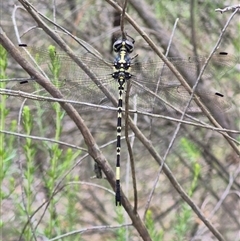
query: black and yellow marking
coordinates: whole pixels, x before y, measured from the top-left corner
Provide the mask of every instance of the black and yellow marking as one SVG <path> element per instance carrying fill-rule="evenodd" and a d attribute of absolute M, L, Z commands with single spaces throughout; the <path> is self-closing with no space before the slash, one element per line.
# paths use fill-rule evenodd
<path fill-rule="evenodd" d="M 120 159 L 121 145 L 122 113 L 123 99 L 123 95 L 125 84 L 126 81 L 131 78 L 130 70 L 131 64 L 131 57 L 128 55 L 132 52 L 133 48 L 133 42 L 126 40 L 119 39 L 114 43 L 113 48 L 116 53 L 118 53 L 117 57 L 115 58 L 114 65 L 114 72 L 112 75 L 115 80 L 118 81 L 118 89 L 119 93 L 118 104 L 117 129 L 117 136 L 116 159 L 116 180 L 115 195 L 116 206 L 121 206 L 121 197 L 120 174 Z"/>

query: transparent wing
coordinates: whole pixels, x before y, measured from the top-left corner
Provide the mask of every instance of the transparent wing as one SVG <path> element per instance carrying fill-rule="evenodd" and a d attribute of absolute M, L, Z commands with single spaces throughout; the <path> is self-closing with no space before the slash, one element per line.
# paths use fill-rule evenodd
<path fill-rule="evenodd" d="M 136 63 L 132 65 L 132 71 L 133 77 L 131 78 L 132 86 L 131 95 L 139 95 L 138 102 L 139 107 L 147 111 L 155 110 L 153 112 L 158 112 L 162 110 L 163 102 L 162 100 L 169 102 L 182 111 L 189 100 L 190 95 L 180 83 L 178 80 L 168 67 L 162 61 L 152 61 L 150 60 L 145 63 Z M 227 71 L 235 66 L 238 60 L 235 56 L 228 55 L 225 53 L 215 53 L 200 81 L 204 81 L 207 79 L 213 80 L 213 78 L 219 78 Z M 190 83 L 195 83 L 197 79 L 199 71 L 207 59 L 203 57 L 185 59 L 179 58 L 169 58 L 169 60 L 182 74 L 184 76 L 191 79 Z M 198 93 L 207 97 L 207 101 L 210 101 L 212 105 L 220 111 L 225 111 L 230 109 L 231 105 L 223 95 L 203 89 L 199 83 Z M 190 111 L 199 112 L 199 108 L 192 102 L 189 108 Z"/>
<path fill-rule="evenodd" d="M 54 57 L 58 60 L 59 70 L 57 74 L 57 79 L 52 68 L 52 64 L 53 60 L 50 55 L 48 50 L 40 48 L 31 47 L 21 48 L 20 49 L 22 56 L 32 62 L 40 71 L 43 74 L 61 91 L 65 99 L 98 104 L 105 96 L 98 87 L 84 71 L 69 57 L 64 52 L 58 51 L 56 52 Z M 79 55 L 79 57 L 86 66 L 94 73 L 98 73 L 97 77 L 100 82 L 105 86 L 109 86 L 113 81 L 111 77 L 112 67 L 111 62 L 109 65 L 95 56 L 89 53 L 83 55 Z M 38 86 L 34 80 L 30 81 L 15 81 L 15 83 L 10 85 L 13 89 L 37 94 L 43 96 L 50 96 L 45 90 Z M 26 48 L 27 52 L 24 52 Z"/>
<path fill-rule="evenodd" d="M 162 99 L 165 100 L 178 108 L 183 109 L 189 99 L 190 95 L 180 84 L 176 77 L 166 65 L 161 61 L 148 60 L 147 62 L 143 63 L 136 62 L 132 64 L 131 69 L 132 78 L 130 80 L 132 85 L 130 93 L 130 97 L 137 96 L 139 109 L 144 111 L 157 112 L 162 109 L 165 105 Z M 53 60 L 50 55 L 48 50 L 32 47 L 26 48 L 32 57 L 27 54 L 23 48 L 19 48 L 23 56 L 31 61 L 35 60 L 35 64 L 49 79 L 55 86 L 59 88 L 66 99 L 97 104 L 106 103 L 106 97 L 98 87 L 86 73 L 69 57 L 64 52 L 58 51 L 55 52 L 55 57 L 58 61 L 59 69 L 57 81 L 51 69 L 51 65 Z M 97 56 L 90 53 L 86 53 L 78 56 L 81 60 L 96 76 L 99 81 L 117 98 L 118 96 L 118 88 L 117 81 L 112 78 L 113 67 L 111 62 L 107 62 Z M 233 56 L 228 55 L 225 53 L 216 53 L 213 57 L 210 64 L 201 79 L 212 78 L 214 73 L 218 72 L 218 76 L 221 75 L 229 69 L 236 65 L 237 59 Z M 169 58 L 173 65 L 179 69 L 195 82 L 199 71 L 207 58 L 202 57 L 193 57 L 188 59 L 176 58 Z M 223 96 L 217 95 L 213 92 L 205 92 L 208 97 L 209 101 L 213 102 L 216 107 L 223 111 L 229 109 L 230 105 Z M 29 81 L 25 83 L 18 82 L 14 88 L 29 92 L 35 92 L 41 95 L 48 96 L 47 92 L 36 86 L 35 81 Z M 190 109 L 195 111 L 197 107 L 192 103 Z"/>

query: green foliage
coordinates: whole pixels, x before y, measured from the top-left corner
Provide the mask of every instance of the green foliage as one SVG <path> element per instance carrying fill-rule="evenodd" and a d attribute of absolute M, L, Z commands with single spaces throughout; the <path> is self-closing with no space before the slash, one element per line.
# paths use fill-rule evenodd
<path fill-rule="evenodd" d="M 186 240 L 186 236 L 188 233 L 188 232 L 194 224 L 191 219 L 193 218 L 193 213 L 189 205 L 184 203 L 181 207 L 181 208 L 177 216 L 176 222 L 174 230 L 175 230 L 176 236 L 175 240 L 178 241 L 182 241 Z M 188 191 L 188 195 L 191 197 L 193 194 L 196 187 L 200 171 L 200 169 L 198 165 L 196 165 L 194 170 L 195 172 L 194 178 Z"/>
<path fill-rule="evenodd" d="M 187 160 L 190 164 L 193 170 L 193 176 L 190 185 L 187 190 L 188 196 L 192 197 L 196 188 L 198 184 L 199 178 L 201 171 L 201 167 L 197 162 L 197 160 L 200 156 L 200 152 L 198 149 L 189 139 L 185 138 L 181 138 L 180 143 L 180 145 L 184 152 Z M 186 240 L 186 236 L 193 225 L 194 224 L 191 219 L 192 219 L 193 212 L 191 208 L 190 208 L 188 204 L 185 203 L 181 205 L 181 206 L 176 219 L 176 223 L 174 226 L 174 230 L 176 234 L 174 241 L 184 241 Z"/>
<path fill-rule="evenodd" d="M 200 151 L 199 151 L 197 146 L 190 140 L 186 138 L 181 138 L 180 143 L 180 147 L 183 151 L 185 154 L 186 158 L 191 160 L 191 162 L 195 162 L 198 157 L 199 159 L 200 155 Z"/>
<path fill-rule="evenodd" d="M 43 160 L 45 164 L 49 166 L 43 176 L 44 181 L 43 185 L 46 189 L 49 199 L 50 204 L 48 209 L 49 215 L 48 225 L 40 231 L 48 237 L 55 236 L 62 233 L 59 231 L 67 224 L 67 231 L 71 231 L 78 223 L 79 215 L 76 213 L 74 205 L 72 205 L 73 199 L 76 204 L 78 200 L 76 193 L 80 191 L 77 185 L 73 187 L 67 184 L 64 192 L 70 204 L 66 208 L 66 214 L 64 219 L 55 214 L 58 203 L 60 197 L 56 195 L 51 196 L 54 192 L 59 179 L 65 172 L 71 168 L 74 162 L 82 151 L 74 151 L 69 148 L 64 152 L 58 144 L 44 143 L 37 144 L 31 137 L 26 138 L 21 141 L 23 153 L 20 161 L 23 169 L 23 193 L 24 199 L 15 193 L 15 189 L 18 184 L 12 175 L 16 175 L 16 170 L 14 169 L 12 160 L 17 157 L 15 148 L 16 142 L 16 136 L 11 135 L 7 136 L 0 132 L 0 183 L 2 187 L 3 180 L 8 181 L 8 190 L 7 192 L 0 188 L 0 200 L 6 200 L 10 197 L 15 202 L 15 213 L 19 218 L 19 222 L 26 223 L 27 217 L 31 217 L 37 209 L 34 205 L 36 192 L 34 186 L 37 181 L 37 177 L 39 174 L 39 168 L 44 163 L 36 163 L 37 156 L 36 155 L 39 149 L 48 154 L 47 162 Z M 42 118 L 42 114 L 47 110 L 43 108 L 40 102 L 35 102 L 36 110 L 34 113 L 28 105 L 25 105 L 22 110 L 22 125 L 24 134 L 30 136 L 34 134 L 37 124 L 43 135 L 46 129 L 46 124 Z M 52 103 L 52 109 L 54 114 L 55 126 L 55 140 L 59 140 L 61 135 L 62 127 L 62 120 L 64 116 L 64 112 L 58 103 Z M 56 56 L 54 46 L 49 46 L 49 55 L 51 59 L 51 63 L 49 67 L 53 77 L 52 81 L 57 85 L 61 66 Z M 0 118 L 1 130 L 5 130 L 6 121 L 9 111 L 6 107 L 7 96 L 1 95 L 0 110 Z M 0 78 L 7 79 L 5 72 L 7 65 L 7 53 L 0 45 Z M 25 240 L 32 240 L 32 227 L 28 224 L 23 234 Z M 8 127 L 11 132 L 16 132 L 17 126 L 17 120 L 11 120 Z M 11 234 L 16 233 L 18 236 L 21 231 L 21 226 L 17 230 L 12 227 Z M 72 181 L 72 175 L 69 174 L 65 179 L 69 181 Z M 0 82 L 1 88 L 6 88 L 6 82 Z M 1 219 L 0 229 L 8 223 L 6 223 Z M 36 62 L 40 61 L 41 56 L 35 55 Z M 72 237 L 64 240 L 79 240 L 79 236 L 75 239 Z M 74 181 L 79 180 L 79 176 L 75 176 Z M 36 84 L 36 91 L 40 89 Z"/>
<path fill-rule="evenodd" d="M 117 230 L 113 233 L 115 234 L 115 238 L 113 239 L 108 239 L 108 241 L 121 241 L 126 239 L 126 236 L 128 232 L 128 227 L 123 227 L 116 229 Z M 123 209 L 120 207 L 116 207 L 116 219 L 115 219 L 118 224 L 123 224 L 125 220 Z"/>
<path fill-rule="evenodd" d="M 7 156 L 5 150 L 4 134 L 2 133 L 0 133 L 0 206 L 2 206 L 2 199 L 3 201 L 6 197 L 6 194 L 3 192 L 2 187 L 3 180 L 5 176 L 8 169 L 9 168 L 5 166 L 5 163 L 9 163 L 7 159 Z M 0 45 L 0 79 L 5 78 L 5 71 L 7 66 L 7 62 L 6 53 L 5 49 Z M 6 100 L 5 96 L 1 96 L 0 101 L 0 130 L 3 130 L 5 125 L 5 118 L 7 114 L 5 106 L 5 100 Z M 0 87 L 3 88 L 4 86 L 3 87 L 4 84 L 0 82 Z M 2 221 L 1 222 L 1 227 L 4 225 Z"/>
<path fill-rule="evenodd" d="M 116 230 L 116 239 L 114 240 L 118 241 L 125 240 L 127 231 L 127 227 L 122 227 L 124 228 L 120 228 Z M 116 208 L 117 219 L 116 217 L 116 219 L 117 223 L 121 224 L 124 223 L 124 213 L 122 209 L 120 208 Z"/>
<path fill-rule="evenodd" d="M 8 77 L 6 75 L 7 61 L 7 53 L 5 49 L 0 44 L 0 79 L 4 79 Z M 0 110 L 0 114 L 1 118 L 0 127 L 2 131 L 4 129 L 4 125 L 5 119 L 9 112 L 6 107 L 6 99 L 7 97 L 3 95 L 1 95 Z M 6 83 L 4 82 L 0 82 L 0 88 L 4 88 L 6 87 Z M 3 142 L 0 142 L 1 146 L 3 149 Z"/>
<path fill-rule="evenodd" d="M 63 123 L 64 113 L 58 103 L 35 101 L 27 100 L 21 114 L 21 124 L 13 120 L 18 114 L 14 103 L 8 103 L 13 98 L 0 95 L 0 130 L 11 130 L 16 135 L 7 135 L 0 132 L 0 179 L 1 185 L 0 200 L 13 205 L 9 213 L 14 215 L 7 219 L 0 220 L 0 228 L 12 235 L 11 240 L 20 240 L 20 232 L 24 232 L 21 240 L 34 240 L 32 232 L 41 233 L 50 239 L 69 241 L 88 240 L 92 233 L 72 235 L 71 232 L 95 225 L 113 225 L 117 222 L 120 226 L 129 221 L 123 207 L 112 207 L 112 202 L 99 191 L 87 187 L 80 190 L 79 180 L 89 182 L 81 176 L 83 172 L 90 172 L 92 158 L 87 165 L 83 162 L 76 168 L 75 163 L 80 160 L 79 156 L 81 152 L 53 142 L 60 141 L 70 140 L 72 133 L 63 132 Z M 196 30 L 197 49 L 199 55 L 207 55 L 214 44 L 229 13 L 221 14 L 216 13 L 213 9 L 223 6 L 221 2 L 213 1 L 195 1 L 194 17 L 196 22 L 195 27 L 190 20 L 190 2 L 177 0 L 169 1 L 148 0 L 150 13 L 155 15 L 151 20 L 161 27 L 156 29 L 143 18 L 142 13 L 136 11 L 134 5 L 129 5 L 127 11 L 137 22 L 147 30 L 147 34 L 157 43 L 159 48 L 164 48 L 161 41 L 166 42 L 176 18 L 180 19 L 174 35 L 173 43 L 180 53 L 186 56 L 195 48 L 191 34 L 192 30 Z M 154 207 L 161 204 L 161 208 L 147 212 L 145 223 L 152 240 L 190 240 L 195 215 L 186 203 L 179 205 L 179 197 L 165 175 L 160 175 L 160 181 L 151 204 Z M 87 1 L 77 1 L 77 9 L 73 5 L 74 12 L 65 12 L 69 6 L 65 4 L 56 5 L 57 12 L 61 12 L 64 18 L 56 17 L 57 22 L 64 21 L 63 26 L 67 26 L 71 21 L 71 32 L 82 38 L 89 44 L 93 43 L 104 56 L 111 59 L 109 52 L 110 38 L 109 34 L 112 27 L 112 8 L 105 5 L 105 1 L 96 1 L 95 5 Z M 204 162 L 204 157 L 196 145 L 186 138 L 182 138 L 180 142 L 180 148 L 174 150 L 166 160 L 166 165 L 171 165 L 171 169 L 174 176 L 184 178 L 183 187 L 190 197 L 199 198 L 197 191 L 207 187 L 201 184 L 201 189 L 199 187 L 199 176 L 202 170 L 199 163 Z M 156 164 L 153 159 L 137 140 L 134 147 L 138 185 L 139 207 L 139 213 L 143 212 L 144 202 L 152 187 L 152 177 L 156 176 Z M 48 77 L 55 86 L 64 88 L 66 81 L 58 77 L 68 68 L 64 62 L 60 62 L 54 46 L 49 46 L 48 51 L 51 63 L 45 61 L 46 55 L 37 54 L 33 56 L 44 71 L 51 72 Z M 112 131 L 112 121 L 109 117 L 99 128 L 100 116 L 93 111 L 83 111 L 86 125 L 91 122 L 93 132 L 98 144 L 104 144 L 113 139 Z M 137 232 L 133 226 L 109 230 L 94 230 L 93 239 L 119 241 L 130 239 L 137 239 Z M 157 135 L 152 134 L 151 144 L 155 145 L 157 152 L 162 155 L 163 151 L 158 140 L 165 144 L 170 138 L 172 124 L 158 118 L 152 129 Z M 135 62 L 142 58 L 147 59 L 152 57 L 152 52 L 141 36 L 126 23 L 126 32 L 136 40 L 135 50 L 132 56 L 139 55 Z M 226 47 L 226 51 L 235 52 L 234 48 L 239 50 L 239 42 L 240 24 L 238 23 L 229 30 L 221 47 Z M 31 45 L 46 46 L 48 39 L 43 30 L 29 27 L 29 31 L 24 33 L 24 39 Z M 15 68 L 15 63 L 8 69 L 10 76 L 6 75 L 7 59 L 7 52 L 0 47 L 0 78 L 17 78 L 22 76 Z M 226 86 L 219 79 L 211 78 L 207 79 L 207 86 L 212 87 L 212 82 L 218 82 L 225 95 L 235 91 L 238 97 L 237 84 L 238 78 L 226 77 Z M 220 232 L 228 230 L 231 225 L 222 221 L 225 214 L 223 209 L 216 214 L 216 225 Z M 208 151 L 213 156 L 219 149 L 212 148 L 221 141 L 219 134 L 213 131 Z M 139 128 L 149 137 L 146 129 L 148 118 L 140 114 L 138 121 Z M 212 188 L 213 192 L 220 196 L 223 181 L 219 175 Z M 38 1 L 33 1 L 36 8 L 40 7 L 42 13 L 50 16 L 48 8 L 49 3 L 43 0 L 38 7 Z M 102 151 L 114 167 L 113 148 L 109 147 L 110 153 L 106 148 Z M 88 85 L 83 78 L 81 83 L 91 92 L 95 83 Z M 46 92 L 37 83 L 35 93 L 41 95 Z M 209 129 L 196 128 L 196 138 L 200 132 L 209 134 Z M 78 70 L 71 66 L 71 81 L 75 81 L 73 76 Z M 78 52 L 79 46 L 67 40 L 67 43 Z M 158 31 L 160 28 L 167 34 L 160 40 Z M 24 26 L 31 26 L 32 18 L 29 23 L 24 14 Z M 186 132 L 180 132 L 181 137 L 193 129 L 186 125 Z M 103 69 L 98 74 L 103 78 L 108 78 Z M 101 182 L 109 186 L 105 178 L 101 181 L 94 179 L 93 183 Z M 46 116 L 54 119 L 54 128 L 49 122 Z M 123 144 L 123 163 L 127 153 Z M 228 88 L 229 84 L 236 82 L 236 88 Z M 56 236 L 70 233 L 68 237 L 60 238 Z M 159 197 L 164 196 L 163 201 L 168 201 L 159 204 Z M 39 36 L 32 34 L 33 30 L 40 31 Z M 5 82 L 0 82 L 1 88 L 6 88 Z M 9 112 L 8 106 L 14 107 L 14 112 Z M 39 138 L 53 138 L 50 142 Z M 235 123 L 240 119 L 230 116 Z M 94 71 L 95 62 L 89 62 Z M 82 55 L 84 60 L 88 60 L 88 55 Z M 30 216 L 33 230 L 28 222 Z M 82 142 L 80 137 L 74 144 Z M 27 137 L 17 136 L 19 132 Z M 228 165 L 224 162 L 226 174 Z M 76 83 L 75 88 L 83 88 Z M 105 105 L 105 97 L 100 103 Z M 30 136 L 38 136 L 38 141 Z M 213 164 L 214 177 L 217 177 Z M 159 231 L 160 223 L 164 223 Z M 144 17 L 149 13 L 145 10 Z M 237 103 L 237 98 L 231 98 Z M 204 144 L 204 139 L 198 138 Z M 114 239 L 108 236 L 114 234 Z M 232 240 L 226 236 L 225 240 Z M 180 158 L 186 162 L 181 163 Z M 44 207 L 40 206 L 46 201 Z M 16 102 L 21 98 L 15 98 Z M 64 175 L 71 170 L 70 174 Z M 223 70 L 221 65 L 219 71 Z M 8 212 L 4 218 L 9 216 Z M 68 38 L 65 34 L 64 39 Z"/>
<path fill-rule="evenodd" d="M 24 171 L 24 180 L 25 178 L 24 187 L 24 193 L 26 196 L 25 202 L 25 207 L 21 207 L 23 208 L 22 212 L 26 212 L 29 216 L 33 213 L 32 204 L 34 197 L 33 195 L 34 193 L 32 189 L 32 185 L 34 182 L 34 178 L 36 170 L 36 166 L 34 161 L 36 153 L 36 148 L 32 139 L 30 138 L 26 138 L 26 141 L 23 147 L 26 159 L 26 167 Z M 24 106 L 23 111 L 23 127 L 27 135 L 30 135 L 32 131 L 33 127 L 33 118 L 31 114 L 30 109 L 28 106 Z M 26 229 L 25 236 L 28 241 L 31 237 L 31 231 L 30 227 Z"/>
<path fill-rule="evenodd" d="M 7 135 L 1 132 L 0 133 L 0 207 L 4 206 L 1 204 L 5 202 L 10 198 L 12 198 L 12 194 L 15 189 L 15 179 L 13 176 L 15 169 L 13 166 L 13 159 L 16 155 L 16 151 L 13 147 L 15 138 L 14 136 Z M 9 114 L 9 110 L 6 105 L 7 98 L 8 97 L 4 95 L 0 95 L 0 131 L 4 131 L 6 128 L 6 121 Z M 7 57 L 7 53 L 5 49 L 0 45 L 0 79 L 6 79 L 7 77 L 6 71 L 8 64 Z M 0 220 L 0 227 L 1 233 L 6 227 L 7 222 L 1 218 Z M 12 120 L 9 124 L 10 124 L 10 131 L 16 131 L 16 121 Z M 0 88 L 6 88 L 6 82 L 0 82 Z M 0 212 L 0 216 L 2 217 L 3 208 L 1 208 Z"/>
<path fill-rule="evenodd" d="M 6 69 L 8 64 L 7 61 L 7 51 L 2 47 L 4 46 L 0 45 L 0 78 L 4 78 L 6 77 L 5 74 Z"/>
<path fill-rule="evenodd" d="M 153 214 L 149 209 L 146 214 L 146 219 L 145 223 L 148 230 L 151 238 L 152 240 L 153 241 L 159 241 L 164 240 L 163 237 L 164 239 L 164 234 L 163 230 L 161 230 L 157 231 L 155 225 L 156 227 L 156 220 L 155 222 L 153 218 Z"/>
<path fill-rule="evenodd" d="M 3 191 L 2 188 L 2 184 L 4 179 L 7 175 L 11 165 L 11 160 L 14 154 L 15 153 L 9 151 L 9 147 L 7 142 L 5 140 L 5 135 L 4 133 L 0 133 L 0 207 L 2 203 L 1 202 L 9 195 Z M 4 130 L 5 126 L 6 118 L 9 113 L 9 111 L 6 107 L 6 99 L 7 97 L 1 94 L 0 99 L 0 130 Z M 5 49 L 0 44 L 0 79 L 3 79 L 7 77 L 5 72 L 7 67 L 7 53 Z M 5 88 L 6 86 L 4 82 L 0 82 L 0 88 Z"/>

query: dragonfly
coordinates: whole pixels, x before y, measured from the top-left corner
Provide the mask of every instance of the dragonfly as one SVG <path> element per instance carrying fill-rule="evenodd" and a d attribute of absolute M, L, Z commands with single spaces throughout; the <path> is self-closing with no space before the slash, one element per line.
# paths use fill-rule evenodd
<path fill-rule="evenodd" d="M 79 57 L 93 73 L 95 73 L 100 83 L 115 97 L 117 96 L 117 117 L 116 164 L 115 205 L 121 207 L 122 201 L 120 178 L 121 146 L 122 116 L 124 99 L 123 97 L 126 93 L 126 84 L 132 85 L 128 94 L 131 97 L 137 97 L 137 109 L 143 111 L 150 113 L 160 113 L 167 106 L 168 110 L 175 108 L 174 113 L 183 109 L 189 99 L 189 93 L 187 92 L 164 62 L 160 60 L 148 60 L 144 62 L 138 61 L 136 57 L 132 57 L 134 46 L 134 39 L 120 38 L 114 42 L 113 47 L 116 56 L 113 61 L 106 61 L 97 54 L 90 51 L 80 54 Z M 35 63 L 35 64 L 62 93 L 65 99 L 98 104 L 106 103 L 108 98 L 84 71 L 69 57 L 62 51 L 54 50 L 51 54 L 48 50 L 31 46 L 22 45 L 18 47 L 24 56 Z M 199 70 L 205 61 L 205 57 L 194 57 L 185 59 L 176 57 L 167 58 L 175 67 L 183 69 L 191 78 L 196 80 Z M 36 90 L 34 79 L 24 80 L 16 81 L 14 89 L 23 90 L 27 92 L 36 93 L 43 96 L 49 96 L 45 90 L 41 89 Z M 227 110 L 230 106 L 222 94 L 215 92 L 207 92 L 208 98 L 218 109 L 222 111 Z M 235 65 L 237 60 L 230 58 L 226 52 L 217 52 L 212 59 L 217 67 L 227 66 L 228 68 Z M 56 61 L 59 66 L 55 72 L 51 69 L 51 62 Z M 207 71 L 202 78 L 213 78 L 211 71 Z M 192 103 L 187 111 L 196 110 L 196 104 Z M 128 103 L 131 110 L 132 103 Z"/>

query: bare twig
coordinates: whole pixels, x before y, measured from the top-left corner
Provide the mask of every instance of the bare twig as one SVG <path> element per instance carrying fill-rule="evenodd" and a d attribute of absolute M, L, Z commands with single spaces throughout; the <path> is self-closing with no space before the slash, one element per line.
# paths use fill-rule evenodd
<path fill-rule="evenodd" d="M 145 220 L 147 211 L 149 209 L 150 203 L 153 197 L 154 193 L 155 190 L 159 180 L 159 178 L 161 174 L 163 165 L 166 159 L 167 155 L 165 155 L 165 160 L 163 157 L 163 160 L 158 171 L 157 176 L 155 180 L 152 188 L 149 195 L 147 202 L 145 206 L 144 216 L 144 220 Z M 172 42 L 177 25 L 177 24 L 179 20 L 178 18 L 177 18 L 173 27 L 172 33 L 170 38 L 168 46 L 166 52 L 165 56 L 167 57 L 169 53 Z M 167 153 L 168 153 L 170 149 L 168 148 L 166 152 Z M 162 70 L 163 72 L 163 69 Z"/>
<path fill-rule="evenodd" d="M 77 112 L 70 104 L 66 103 L 59 103 L 62 107 L 72 119 L 76 124 L 83 136 L 86 144 L 88 148 L 89 153 L 93 158 L 101 167 L 106 176 L 107 179 L 114 190 L 115 188 L 115 176 L 113 171 L 97 145 L 95 141 L 84 122 Z M 117 101 L 101 84 L 96 77 L 78 58 L 64 42 L 62 39 L 49 29 L 47 25 L 43 22 L 41 20 L 34 10 L 31 7 L 27 1 L 23 0 L 19 0 L 25 8 L 50 37 L 51 36 L 59 45 L 85 72 L 101 89 L 108 98 L 117 106 Z M 4 33 L 0 27 L 0 42 L 23 68 L 32 76 L 36 77 L 36 82 L 45 88 L 53 97 L 58 98 L 63 98 L 62 94 L 48 81 L 31 66 L 20 54 Z M 131 205 L 123 192 L 122 194 L 122 203 L 125 209 L 128 213 L 134 225 L 138 231 L 141 237 L 146 241 L 150 241 L 151 239 L 147 230 L 145 226 L 140 218 L 133 210 Z"/>
<path fill-rule="evenodd" d="M 132 144 L 134 143 L 130 143 L 130 141 L 128 137 L 129 136 L 128 131 L 128 130 L 129 110 L 128 112 L 129 104 L 129 96 L 131 87 L 131 83 L 129 81 L 127 84 L 126 96 L 125 100 L 126 105 L 125 106 L 126 110 L 125 121 L 125 131 L 126 141 L 128 149 L 129 156 L 131 168 L 132 177 L 134 194 L 134 212 L 137 213 L 138 198 L 137 193 L 137 185 L 135 167 L 133 153 L 132 148 Z M 136 124 L 135 122 L 134 124 Z"/>
<path fill-rule="evenodd" d="M 225 13 L 223 12 L 232 11 L 239 11 L 240 7 L 240 4 L 232 6 L 230 6 L 223 9 L 219 8 L 215 9 L 216 12 Z"/>
<path fill-rule="evenodd" d="M 52 139 L 39 136 L 28 135 L 20 133 L 13 132 L 9 131 L 0 130 L 0 133 L 4 133 L 4 134 L 16 136 L 22 138 L 27 138 L 40 141 L 43 141 L 55 143 L 69 147 L 75 149 L 80 150 L 84 152 L 86 152 L 88 151 L 84 148 L 82 148 L 78 146 L 68 143 L 61 141 L 59 141 Z"/>
<path fill-rule="evenodd" d="M 168 67 L 177 78 L 184 87 L 190 94 L 194 93 L 192 89 L 183 77 L 168 59 L 163 55 L 159 49 L 155 44 L 148 36 L 138 25 L 127 13 L 125 17 L 128 21 L 144 39 L 158 56 L 164 61 Z M 213 107 L 208 105 L 210 104 L 206 101 L 205 105 L 194 95 L 195 97 L 195 101 L 200 108 L 201 108 L 203 112 L 213 124 L 217 127 L 221 127 L 219 124 L 211 114 L 214 113 L 214 116 L 219 114 Z M 223 133 L 222 135 L 223 135 L 234 150 L 238 155 L 240 155 L 240 151 L 236 145 L 230 140 L 229 136 Z M 111 4 L 114 8 L 120 12 L 121 12 L 121 9 L 114 1 L 110 0 L 105 0 L 110 4 Z M 223 32 L 225 32 L 226 28 L 233 17 L 234 13 L 229 19 L 226 24 L 224 30 L 223 28 Z M 211 108 L 211 113 L 208 110 L 204 105 L 208 106 L 210 110 Z M 205 98 L 201 98 L 202 101 Z M 203 70 L 204 70 L 206 66 L 205 66 Z M 220 39 L 222 36 L 221 34 Z"/>
<path fill-rule="evenodd" d="M 124 29 L 124 24 L 126 9 L 128 4 L 128 0 L 124 0 L 124 4 L 122 10 L 120 24 L 122 36 L 123 39 L 126 39 L 126 35 Z"/>

